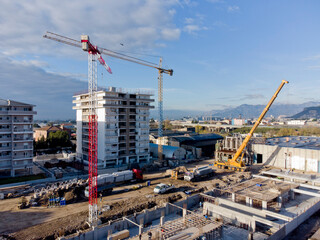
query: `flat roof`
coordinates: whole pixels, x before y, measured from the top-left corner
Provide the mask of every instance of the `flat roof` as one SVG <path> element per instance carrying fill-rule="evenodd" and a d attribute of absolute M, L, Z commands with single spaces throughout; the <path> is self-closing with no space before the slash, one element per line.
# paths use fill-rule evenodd
<path fill-rule="evenodd" d="M 283 137 L 267 138 L 265 145 L 277 146 L 282 147 L 299 148 L 310 149 L 319 150 L 320 148 L 320 137 L 302 136 L 287 136 Z"/>

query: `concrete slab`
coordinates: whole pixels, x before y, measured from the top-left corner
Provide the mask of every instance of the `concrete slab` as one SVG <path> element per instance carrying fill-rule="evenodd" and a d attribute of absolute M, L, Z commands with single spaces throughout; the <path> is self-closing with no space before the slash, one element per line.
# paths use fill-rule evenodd
<path fill-rule="evenodd" d="M 320 177 L 315 174 L 311 174 L 294 172 L 286 170 L 276 169 L 272 169 L 268 171 L 262 171 L 261 173 L 263 174 L 275 176 L 289 179 L 296 180 L 305 181 L 315 183 L 319 183 L 320 185 Z"/>

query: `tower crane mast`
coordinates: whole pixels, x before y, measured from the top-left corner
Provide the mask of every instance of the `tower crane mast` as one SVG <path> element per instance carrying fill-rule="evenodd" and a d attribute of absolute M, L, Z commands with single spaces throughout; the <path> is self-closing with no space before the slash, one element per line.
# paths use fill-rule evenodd
<path fill-rule="evenodd" d="M 89 222 L 92 226 L 96 226 L 98 221 L 97 194 L 97 143 L 97 127 L 98 129 L 96 110 L 97 73 L 97 59 L 101 65 L 105 67 L 107 71 L 111 74 L 112 72 L 110 68 L 102 57 L 101 54 L 105 55 L 149 67 L 154 68 L 158 70 L 158 89 L 159 111 L 159 137 L 162 137 L 163 107 L 163 103 L 162 99 L 163 93 L 163 72 L 171 76 L 173 75 L 173 69 L 166 69 L 162 68 L 162 59 L 161 57 L 159 65 L 154 63 L 104 48 L 97 47 L 91 43 L 88 35 L 81 35 L 81 41 L 50 32 L 46 32 L 46 34 L 42 37 L 65 44 L 76 47 L 88 52 L 88 83 L 89 105 L 88 125 L 89 129 L 88 155 L 89 169 L 88 171 L 89 175 L 88 179 L 89 185 Z M 159 141 L 159 156 L 161 162 L 162 160 L 162 146 Z"/>

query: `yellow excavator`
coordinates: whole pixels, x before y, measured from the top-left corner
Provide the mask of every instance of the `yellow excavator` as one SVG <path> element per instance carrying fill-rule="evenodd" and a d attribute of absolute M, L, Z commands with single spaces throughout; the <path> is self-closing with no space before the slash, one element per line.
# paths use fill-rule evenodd
<path fill-rule="evenodd" d="M 185 166 L 179 166 L 172 170 L 171 175 L 171 179 L 176 179 L 174 180 L 182 179 L 184 178 L 184 174 L 189 171 L 188 170 Z"/>
<path fill-rule="evenodd" d="M 245 162 L 244 164 L 243 157 L 244 153 L 242 153 L 245 147 L 246 147 L 254 132 L 261 122 L 265 115 L 268 111 L 274 101 L 284 85 L 285 84 L 289 82 L 283 79 L 280 85 L 275 93 L 257 120 L 252 128 L 235 154 L 232 159 L 228 159 L 227 161 L 220 160 L 216 160 L 214 166 L 220 168 L 227 168 L 233 170 L 241 171 L 245 171 L 246 169 Z M 238 159 L 240 156 L 241 155 L 241 159 Z"/>

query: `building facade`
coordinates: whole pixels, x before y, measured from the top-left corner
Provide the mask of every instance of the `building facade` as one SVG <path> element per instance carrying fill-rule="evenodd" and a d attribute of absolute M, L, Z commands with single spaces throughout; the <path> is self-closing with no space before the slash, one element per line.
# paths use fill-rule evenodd
<path fill-rule="evenodd" d="M 130 91 L 118 89 L 112 87 L 107 90 L 101 90 L 96 93 L 96 112 L 98 119 L 98 168 L 108 168 L 131 163 L 137 163 L 148 162 L 150 157 L 149 148 L 149 109 L 154 107 L 149 105 L 154 101 L 150 96 L 154 95 L 150 92 L 136 91 Z M 76 105 L 72 108 L 76 110 L 77 128 L 77 158 L 84 161 L 86 165 L 88 162 L 88 130 L 89 98 L 88 93 L 78 94 L 74 96 L 75 100 L 72 102 Z"/>
<path fill-rule="evenodd" d="M 6 100 L 0 99 L 0 177 L 28 175 L 32 174 L 33 160 L 33 116 L 37 113 L 32 109 L 36 106 L 11 100 Z"/>
<path fill-rule="evenodd" d="M 267 139 L 266 144 L 253 144 L 253 148 L 255 160 L 256 163 L 262 163 L 266 165 L 270 165 L 281 168 L 288 169 L 299 169 L 297 170 L 316 172 L 320 173 L 320 137 L 300 136 L 289 136 L 285 137 L 279 137 L 271 138 Z"/>

